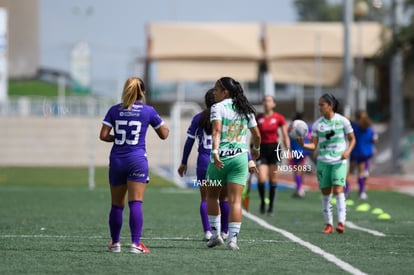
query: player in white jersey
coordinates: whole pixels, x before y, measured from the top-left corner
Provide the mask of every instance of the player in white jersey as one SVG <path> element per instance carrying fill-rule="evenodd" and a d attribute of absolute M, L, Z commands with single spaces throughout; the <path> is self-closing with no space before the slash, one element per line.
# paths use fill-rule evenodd
<path fill-rule="evenodd" d="M 324 94 L 319 100 L 319 110 L 322 116 L 313 123 L 312 130 L 312 137 L 310 143 L 304 144 L 303 138 L 297 141 L 306 149 L 314 150 L 318 147 L 317 166 L 317 175 L 318 181 L 322 194 L 322 207 L 325 223 L 325 227 L 323 233 L 328 234 L 333 232 L 333 217 L 331 201 L 332 193 L 336 196 L 337 205 L 338 223 L 336 229 L 337 233 L 344 233 L 345 229 L 346 211 L 346 206 L 344 190 L 347 173 L 347 159 L 355 145 L 356 141 L 350 121 L 343 116 L 337 113 L 339 104 L 336 98 L 330 94 Z"/>
<path fill-rule="evenodd" d="M 253 147 L 251 153 L 252 159 L 256 160 L 260 154 L 260 133 L 256 122 L 254 109 L 245 96 L 240 83 L 229 77 L 222 77 L 216 82 L 214 95 L 217 103 L 212 106 L 210 118 L 212 122 L 212 142 L 211 161 L 208 166 L 207 173 L 207 178 L 210 185 L 207 190 L 207 197 L 209 221 L 213 236 L 207 244 L 208 248 L 223 244 L 224 242 L 220 235 L 221 224 L 220 221 L 220 209 L 218 203 L 220 192 L 222 188 L 227 188 L 228 199 L 230 207 L 229 218 L 229 235 L 227 241 L 227 245 L 230 250 L 238 250 L 237 240 L 240 229 L 242 218 L 241 202 L 243 189 L 246 182 L 249 170 L 248 165 L 247 132 L 248 128 L 252 134 L 252 139 Z"/>

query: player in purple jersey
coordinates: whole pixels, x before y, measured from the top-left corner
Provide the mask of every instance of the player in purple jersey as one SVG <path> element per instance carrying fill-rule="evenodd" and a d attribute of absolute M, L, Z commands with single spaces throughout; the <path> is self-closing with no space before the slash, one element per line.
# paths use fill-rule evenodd
<path fill-rule="evenodd" d="M 289 165 L 295 168 L 293 172 L 295 183 L 296 183 L 296 187 L 295 191 L 292 196 L 294 198 L 305 198 L 305 189 L 303 185 L 303 174 L 308 170 L 305 165 L 306 157 L 310 155 L 309 151 L 302 148 L 296 140 L 290 137 L 291 152 L 296 152 L 289 161 Z M 289 129 L 292 125 L 293 121 L 298 120 L 304 120 L 304 113 L 300 112 L 296 112 L 289 127 Z M 308 133 L 306 137 L 305 135 L 304 142 L 306 143 L 310 142 L 311 138 L 311 127 L 312 126 L 308 125 Z"/>
<path fill-rule="evenodd" d="M 356 144 L 350 155 L 350 160 L 349 173 L 348 173 L 345 191 L 346 194 L 349 198 L 350 187 L 349 180 L 349 176 L 357 169 L 358 172 L 359 198 L 364 200 L 368 198 L 367 194 L 365 189 L 366 181 L 369 175 L 369 163 L 375 152 L 375 144 L 377 143 L 378 137 L 373 128 L 372 123 L 366 111 L 358 110 L 355 115 L 356 121 L 352 125 L 355 135 L 356 140 Z"/>
<path fill-rule="evenodd" d="M 200 214 L 204 232 L 204 240 L 209 241 L 212 235 L 210 226 L 208 221 L 207 206 L 207 188 L 206 173 L 210 157 L 212 141 L 211 134 L 210 111 L 211 106 L 215 103 L 214 98 L 214 89 L 209 89 L 205 95 L 205 104 L 207 108 L 202 112 L 195 115 L 187 131 L 187 137 L 183 152 L 183 156 L 180 167 L 178 168 L 178 172 L 181 177 L 187 172 L 187 161 L 196 138 L 198 141 L 198 153 L 196 169 L 197 177 L 197 184 L 200 188 L 201 201 L 200 206 Z M 221 232 L 223 239 L 227 239 L 228 231 L 228 224 L 229 206 L 226 192 L 222 192 L 219 199 L 220 201 L 222 232 Z"/>
<path fill-rule="evenodd" d="M 148 164 L 145 145 L 145 138 L 148 127 L 151 125 L 161 139 L 167 139 L 169 130 L 154 108 L 145 104 L 145 87 L 143 82 L 140 78 L 132 77 L 125 82 L 122 95 L 122 103 L 112 106 L 108 111 L 104 119 L 100 134 L 100 138 L 102 141 L 114 143 L 110 153 L 109 164 L 109 179 L 112 205 L 109 216 L 109 224 L 112 241 L 108 245 L 111 252 L 121 252 L 120 238 L 120 234 L 123 221 L 123 211 L 125 204 L 127 190 L 128 192 L 128 202 L 130 210 L 129 222 L 132 242 L 130 249 L 130 253 L 149 253 L 149 250 L 140 241 L 143 224 L 142 204 L 146 187 L 149 181 Z M 113 134 L 110 133 L 113 128 Z"/>

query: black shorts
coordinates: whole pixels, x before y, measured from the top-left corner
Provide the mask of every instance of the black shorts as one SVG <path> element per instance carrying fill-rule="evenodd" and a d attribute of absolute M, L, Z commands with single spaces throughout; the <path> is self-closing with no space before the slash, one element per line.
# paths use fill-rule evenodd
<path fill-rule="evenodd" d="M 260 149 L 260 156 L 258 160 L 257 158 L 256 164 L 259 165 L 263 164 L 265 165 L 269 165 L 273 164 L 276 165 L 279 161 L 276 150 L 278 148 L 279 144 L 280 143 L 272 143 L 268 144 L 261 144 Z"/>

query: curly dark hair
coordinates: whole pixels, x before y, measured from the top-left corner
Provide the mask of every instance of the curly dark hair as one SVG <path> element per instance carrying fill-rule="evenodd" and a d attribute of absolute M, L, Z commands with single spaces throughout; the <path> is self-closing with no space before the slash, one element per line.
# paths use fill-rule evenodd
<path fill-rule="evenodd" d="M 240 83 L 232 78 L 230 77 L 223 77 L 218 80 L 218 82 L 224 89 L 228 90 L 232 99 L 237 112 L 242 115 L 244 115 L 249 121 L 249 116 L 247 115 L 251 114 L 255 115 L 256 114 L 256 110 L 248 100 L 245 95 L 242 87 Z"/>
<path fill-rule="evenodd" d="M 212 126 L 210 120 L 211 107 L 215 102 L 214 93 L 214 89 L 212 88 L 207 91 L 205 95 L 205 102 L 206 108 L 202 113 L 200 117 L 199 124 L 204 130 L 207 134 L 211 134 L 212 130 Z"/>

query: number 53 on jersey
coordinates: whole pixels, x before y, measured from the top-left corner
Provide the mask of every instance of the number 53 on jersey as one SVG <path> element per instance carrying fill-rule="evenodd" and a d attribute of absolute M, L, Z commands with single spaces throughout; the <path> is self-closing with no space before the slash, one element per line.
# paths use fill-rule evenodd
<path fill-rule="evenodd" d="M 131 145 L 137 145 L 139 140 L 140 133 L 141 127 L 141 122 L 139 121 L 115 120 L 115 127 L 114 131 L 116 135 L 115 136 L 115 144 L 120 145 L 126 144 Z"/>

